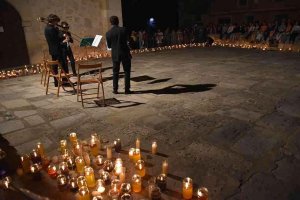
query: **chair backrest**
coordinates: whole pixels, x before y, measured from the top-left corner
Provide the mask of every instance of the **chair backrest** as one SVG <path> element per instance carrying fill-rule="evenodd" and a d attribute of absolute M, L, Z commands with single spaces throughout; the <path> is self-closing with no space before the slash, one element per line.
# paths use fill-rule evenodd
<path fill-rule="evenodd" d="M 53 67 L 56 66 L 58 66 L 59 69 L 61 65 L 60 64 L 58 60 L 53 61 L 51 60 L 46 60 L 46 67 L 45 65 L 46 70 L 52 73 L 52 74 L 56 74 L 54 71 Z"/>
<path fill-rule="evenodd" d="M 99 77 L 98 77 L 101 82 L 102 80 L 102 63 L 98 63 L 94 64 L 78 64 L 78 77 L 79 79 L 81 75 L 80 74 L 81 72 L 79 71 L 83 70 L 87 70 L 91 71 L 92 70 L 97 70 L 98 68 L 99 73 Z"/>

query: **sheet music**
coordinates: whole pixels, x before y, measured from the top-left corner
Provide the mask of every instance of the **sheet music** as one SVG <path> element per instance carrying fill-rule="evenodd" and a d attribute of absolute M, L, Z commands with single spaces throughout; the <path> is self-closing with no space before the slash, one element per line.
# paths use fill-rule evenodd
<path fill-rule="evenodd" d="M 93 41 L 92 46 L 97 47 L 98 47 L 100 43 L 103 36 L 101 35 L 96 35 Z"/>

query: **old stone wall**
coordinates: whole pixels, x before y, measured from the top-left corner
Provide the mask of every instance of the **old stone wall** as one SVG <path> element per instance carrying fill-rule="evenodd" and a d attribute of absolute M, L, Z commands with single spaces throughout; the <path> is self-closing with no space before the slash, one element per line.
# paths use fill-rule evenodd
<path fill-rule="evenodd" d="M 121 0 L 7 0 L 7 2 L 14 6 L 21 16 L 29 55 L 31 63 L 37 63 L 41 61 L 43 57 L 43 52 L 45 52 L 47 57 L 48 49 L 44 34 L 44 30 L 45 24 L 37 21 L 37 17 L 46 17 L 51 13 L 58 15 L 61 19 L 61 21 L 66 21 L 69 23 L 71 32 L 81 37 L 89 36 L 93 37 L 97 34 L 105 35 L 105 32 L 110 28 L 109 21 L 109 17 L 112 15 L 117 15 L 120 19 L 120 24 L 122 21 L 122 15 Z M 74 50 L 80 44 L 76 40 L 74 44 Z"/>

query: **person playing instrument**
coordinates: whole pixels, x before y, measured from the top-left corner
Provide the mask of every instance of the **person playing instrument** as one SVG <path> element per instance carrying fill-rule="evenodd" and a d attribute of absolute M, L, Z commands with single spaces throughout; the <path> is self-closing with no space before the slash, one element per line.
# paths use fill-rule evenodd
<path fill-rule="evenodd" d="M 68 66 L 68 59 L 69 59 L 71 66 L 74 77 L 75 76 L 77 75 L 75 67 L 75 61 L 73 53 L 71 48 L 70 43 L 73 43 L 73 39 L 71 35 L 71 32 L 69 32 L 69 25 L 67 22 L 63 21 L 64 22 L 61 22 L 62 31 L 61 29 L 62 36 L 64 40 L 62 42 L 62 51 L 63 59 L 65 63 L 66 66 Z"/>
<path fill-rule="evenodd" d="M 64 63 L 62 53 L 62 47 L 61 43 L 63 40 L 62 36 L 61 38 L 60 35 L 59 30 L 57 27 L 57 25 L 60 20 L 60 19 L 57 15 L 53 14 L 50 14 L 47 18 L 47 24 L 44 30 L 44 34 L 48 45 L 49 50 L 49 54 L 51 55 L 53 61 L 58 60 L 60 64 L 64 67 Z M 56 65 L 57 66 L 53 66 L 53 73 L 57 74 L 58 72 L 58 66 Z M 55 77 L 54 79 L 54 84 L 56 88 L 59 85 Z"/>

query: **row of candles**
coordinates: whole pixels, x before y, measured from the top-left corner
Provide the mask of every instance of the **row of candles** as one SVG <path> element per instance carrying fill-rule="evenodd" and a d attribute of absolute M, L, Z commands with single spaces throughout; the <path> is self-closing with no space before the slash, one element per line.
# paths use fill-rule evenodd
<path fill-rule="evenodd" d="M 0 80 L 3 79 L 11 78 L 28 75 L 34 74 L 41 73 L 43 69 L 43 64 L 39 63 L 41 64 L 32 65 L 30 66 L 26 65 L 23 67 L 19 67 L 15 69 L 11 70 L 4 70 L 0 71 Z M 194 47 L 205 47 L 205 43 L 192 43 L 188 44 L 184 44 L 168 46 L 152 48 L 148 48 L 133 50 L 130 52 L 133 54 L 152 52 L 167 50 L 186 48 L 189 47 L 189 48 Z M 213 46 L 226 47 L 242 48 L 251 49 L 255 49 L 268 50 L 269 46 L 266 44 L 253 44 L 244 42 L 240 42 L 234 43 L 223 41 L 217 41 L 212 44 Z M 111 56 L 111 54 L 107 52 L 103 53 L 97 53 L 93 53 L 82 57 L 77 56 L 75 59 L 76 62 L 81 61 L 86 61 L 91 59 L 106 58 Z M 281 47 L 278 48 L 279 51 L 296 51 L 296 49 L 293 48 L 289 46 L 289 47 L 285 48 Z M 300 52 L 300 49 L 298 49 L 297 48 L 297 52 Z"/>
<path fill-rule="evenodd" d="M 146 169 L 144 160 L 142 160 L 140 148 L 141 142 L 137 139 L 135 148 L 130 148 L 128 152 L 129 159 L 134 163 L 135 173 L 132 177 L 131 184 L 125 182 L 125 177 L 126 169 L 121 158 L 116 158 L 114 163 L 112 160 L 113 158 L 112 147 L 118 153 L 122 151 L 121 139 L 116 139 L 112 145 L 106 145 L 106 160 L 99 154 L 102 146 L 101 140 L 97 134 L 92 134 L 89 143 L 79 141 L 76 133 L 70 133 L 69 137 L 71 151 L 76 157 L 74 161 L 68 150 L 67 140 L 60 140 L 59 150 L 61 154 L 61 162 L 57 165 L 58 157 L 52 157 L 52 164 L 45 154 L 44 148 L 42 143 L 37 143 L 36 149 L 33 149 L 29 156 L 25 155 L 21 156 L 21 162 L 24 173 L 31 173 L 34 179 L 41 179 L 41 170 L 46 168 L 48 175 L 52 178 L 57 179 L 57 185 L 60 190 L 64 190 L 67 188 L 74 192 L 78 192 L 78 199 L 85 200 L 90 199 L 90 194 L 96 199 L 103 199 L 102 195 L 106 190 L 105 185 L 111 185 L 108 195 L 113 199 L 131 199 L 131 191 L 138 193 L 142 191 L 142 179 L 146 174 Z M 162 162 L 162 173 L 149 181 L 149 197 L 152 199 L 160 199 L 161 194 L 167 187 L 168 162 L 166 160 Z M 193 182 L 191 178 L 185 178 L 183 181 L 182 194 L 184 199 L 191 199 L 193 196 Z M 208 200 L 208 190 L 203 187 L 198 189 L 197 194 L 197 198 L 203 200 Z M 151 148 L 152 154 L 157 154 L 157 142 L 153 141 Z M 94 169 L 100 169 L 98 173 L 100 178 L 96 181 Z M 87 147 L 92 157 L 92 162 L 86 147 Z M 73 174 L 75 169 L 79 176 Z M 92 193 L 89 192 L 94 189 Z"/>

